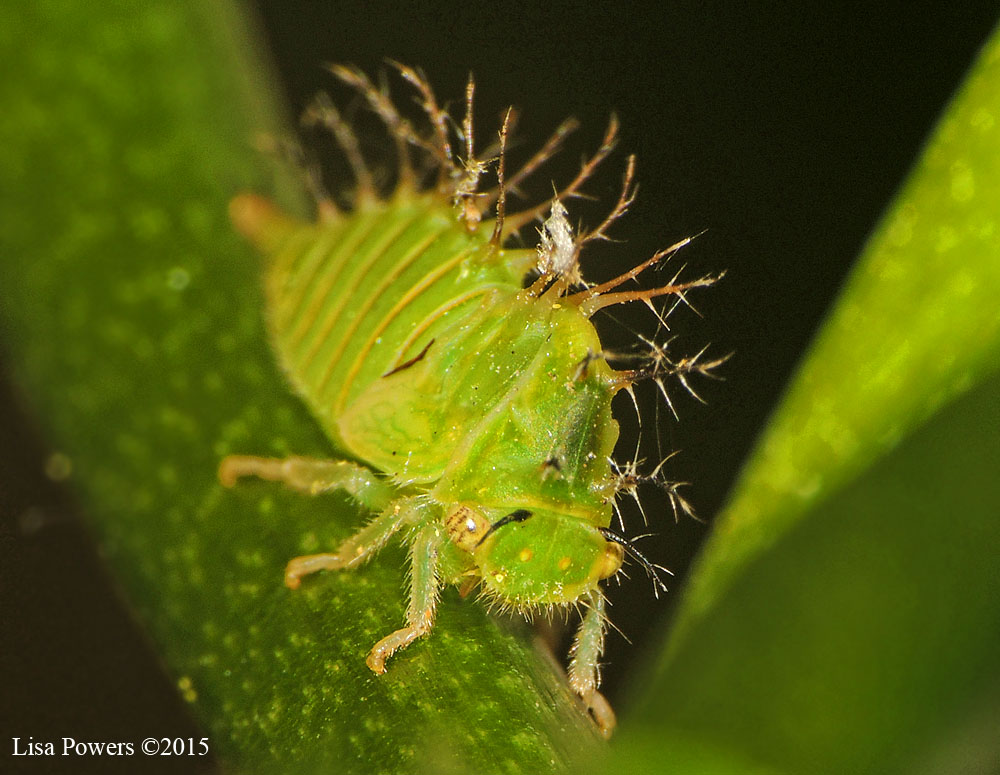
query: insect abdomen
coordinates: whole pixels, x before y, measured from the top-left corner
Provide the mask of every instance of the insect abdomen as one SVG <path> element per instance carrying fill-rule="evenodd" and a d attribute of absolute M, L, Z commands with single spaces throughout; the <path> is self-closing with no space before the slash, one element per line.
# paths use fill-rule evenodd
<path fill-rule="evenodd" d="M 348 219 L 299 226 L 299 233 L 288 237 L 267 268 L 266 283 L 271 334 L 279 356 L 292 381 L 328 432 L 340 441 L 335 419 L 371 383 L 415 356 L 434 338 L 435 331 L 479 307 L 482 295 L 492 287 L 516 290 L 520 276 L 500 260 L 489 260 L 488 235 L 470 233 L 455 219 L 453 209 L 434 197 L 422 196 L 386 202 L 360 209 Z"/>

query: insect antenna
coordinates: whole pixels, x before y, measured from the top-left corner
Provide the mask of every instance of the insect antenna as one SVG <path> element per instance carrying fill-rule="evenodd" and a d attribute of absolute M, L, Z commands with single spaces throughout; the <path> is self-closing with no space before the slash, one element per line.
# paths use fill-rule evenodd
<path fill-rule="evenodd" d="M 621 545 L 627 554 L 640 563 L 654 584 L 654 596 L 658 597 L 660 591 L 667 592 L 667 587 L 656 572 L 660 570 L 672 575 L 669 570 L 659 565 L 651 563 L 634 545 L 629 539 L 606 528 L 599 528 L 599 531 L 605 539 Z"/>
<path fill-rule="evenodd" d="M 518 509 L 494 522 L 480 540 L 476 544 L 477 548 L 485 542 L 487 538 L 500 528 L 508 524 L 523 522 L 533 516 L 533 512 L 522 509 Z"/>

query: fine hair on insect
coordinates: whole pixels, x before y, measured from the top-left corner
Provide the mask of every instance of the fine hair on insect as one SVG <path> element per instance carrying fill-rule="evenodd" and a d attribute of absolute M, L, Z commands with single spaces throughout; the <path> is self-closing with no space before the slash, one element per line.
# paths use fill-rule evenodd
<path fill-rule="evenodd" d="M 315 222 L 297 220 L 257 194 L 240 194 L 231 201 L 230 218 L 262 254 L 267 323 L 273 351 L 294 388 L 343 459 L 269 458 L 237 453 L 221 460 L 218 479 L 227 487 L 250 475 L 280 483 L 309 495 L 342 489 L 374 517 L 331 552 L 291 558 L 284 575 L 291 590 L 316 571 L 356 569 L 398 533 L 404 534 L 410 555 L 409 596 L 405 624 L 372 646 L 366 663 L 377 675 L 386 672 L 388 658 L 431 630 L 442 585 L 457 584 L 463 597 L 475 589 L 490 606 L 527 614 L 575 607 L 582 616 L 570 653 L 568 680 L 606 736 L 615 725 L 614 713 L 598 690 L 607 619 L 602 581 L 616 577 L 628 561 L 648 574 L 657 593 L 665 588 L 660 572 L 629 536 L 617 500 L 638 499 L 640 486 L 650 482 L 666 491 L 675 515 L 692 509 L 663 471 L 668 455 L 647 471 L 637 452 L 629 461 L 612 459 L 620 428 L 611 411 L 612 397 L 644 380 L 654 383 L 673 412 L 667 385 L 673 379 L 693 394 L 691 377 L 712 374 L 725 358 L 674 357 L 659 336 L 640 340 L 639 352 L 622 354 L 606 351 L 590 319 L 601 310 L 634 302 L 647 304 L 664 328 L 669 312 L 719 276 L 682 279 L 679 270 L 665 283 L 643 288 L 637 283 L 691 241 L 683 239 L 606 282 L 589 283 L 580 270 L 580 254 L 589 244 L 610 239 L 609 231 L 635 200 L 635 156 L 626 158 L 620 194 L 601 221 L 591 229 L 572 226 L 568 208 L 617 143 L 618 121 L 612 116 L 599 146 L 548 200 L 518 210 L 511 207 L 524 182 L 557 152 L 578 124 L 567 120 L 517 169 L 508 169 L 507 152 L 518 114 L 508 109 L 492 142 L 477 150 L 473 122 L 474 81 L 467 81 L 463 114 L 452 117 L 420 71 L 394 62 L 391 66 L 422 108 L 419 122 L 401 113 L 387 91 L 356 68 L 334 65 L 329 69 L 383 123 L 392 145 L 396 168 L 390 191 L 376 181 L 354 127 L 328 96 L 317 96 L 302 121 L 329 133 L 351 171 L 352 185 L 346 204 L 330 194 L 312 166 L 304 165 L 305 178 L 318 203 Z M 532 232 L 538 244 L 523 246 Z"/>

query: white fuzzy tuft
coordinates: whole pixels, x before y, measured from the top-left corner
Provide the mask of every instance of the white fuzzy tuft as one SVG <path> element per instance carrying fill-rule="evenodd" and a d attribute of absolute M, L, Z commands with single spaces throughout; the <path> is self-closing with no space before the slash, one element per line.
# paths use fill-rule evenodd
<path fill-rule="evenodd" d="M 567 218 L 567 210 L 557 198 L 552 203 L 549 217 L 544 222 L 539 232 L 541 238 L 537 250 L 539 257 L 537 267 L 539 272 L 544 276 L 564 277 L 571 284 L 577 284 L 582 281 L 577 260 L 577 246 L 573 236 L 572 228 Z"/>

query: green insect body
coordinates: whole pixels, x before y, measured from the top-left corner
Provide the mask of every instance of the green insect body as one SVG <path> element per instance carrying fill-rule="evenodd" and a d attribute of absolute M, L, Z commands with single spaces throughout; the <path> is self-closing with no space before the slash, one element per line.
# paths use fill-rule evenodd
<path fill-rule="evenodd" d="M 590 288 L 580 280 L 576 259 L 584 242 L 598 237 L 631 203 L 631 159 L 620 202 L 599 229 L 574 239 L 560 201 L 573 193 L 614 144 L 614 121 L 601 149 L 552 204 L 539 249 L 504 249 L 507 235 L 540 215 L 541 207 L 505 218 L 503 155 L 508 123 L 501 129 L 497 189 L 483 196 L 475 188 L 486 165 L 472 155 L 471 80 L 463 132 L 466 157 L 459 163 L 429 86 L 413 69 L 399 68 L 422 97 L 435 134 L 422 139 L 360 72 L 336 67 L 333 72 L 363 94 L 396 138 L 400 182 L 384 199 L 375 190 L 350 130 L 328 102 L 321 102 L 323 123 L 330 128 L 353 165 L 358 184 L 353 209 L 341 212 L 320 193 L 320 218 L 314 224 L 294 220 L 257 195 L 240 195 L 230 204 L 233 221 L 265 254 L 265 292 L 272 345 L 287 375 L 332 442 L 355 462 L 230 456 L 220 464 L 220 481 L 231 486 L 240 476 L 260 476 L 311 493 L 343 488 L 377 516 L 334 552 L 292 559 L 285 574 L 291 588 L 313 571 L 357 567 L 399 530 L 409 534 L 412 575 L 406 626 L 375 644 L 366 662 L 375 673 L 383 673 L 389 655 L 430 631 L 440 584 L 479 585 L 484 595 L 519 611 L 581 603 L 585 613 L 572 652 L 568 678 L 606 734 L 614 725 L 614 715 L 597 690 L 606 621 L 600 581 L 618 573 L 626 551 L 650 567 L 624 538 L 610 530 L 617 493 L 636 484 L 635 470 L 625 475 L 610 462 L 619 431 L 610 409 L 613 396 L 641 377 L 707 370 L 716 364 L 657 362 L 646 370 L 617 371 L 609 367 L 590 317 L 605 305 L 686 291 L 712 278 L 641 291 L 612 291 L 662 257 L 663 253 L 612 282 Z M 438 182 L 422 190 L 410 165 L 410 147 L 419 145 L 437 165 Z M 566 132 L 565 125 L 523 171 L 543 161 Z M 495 201 L 495 215 L 488 229 L 481 217 Z M 538 277 L 524 287 L 529 272 Z"/>

